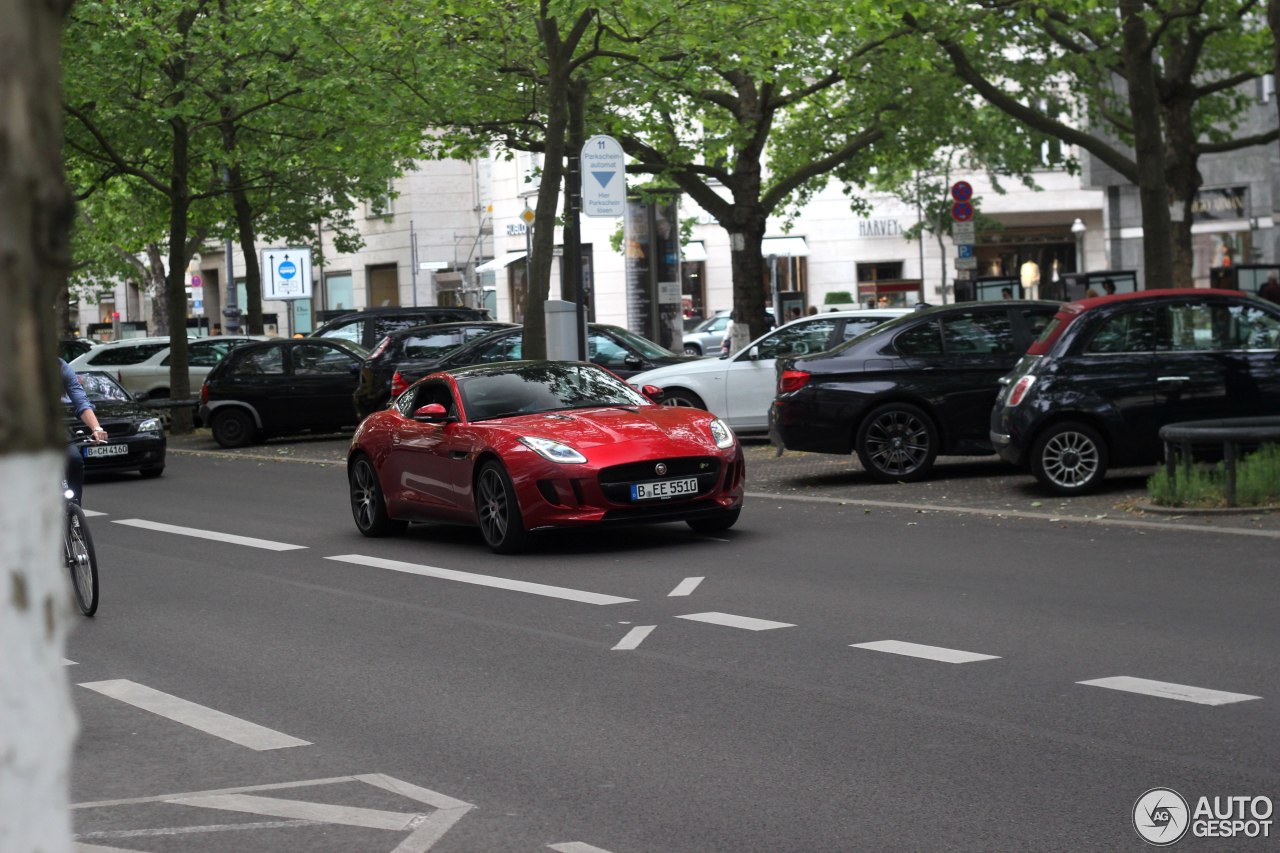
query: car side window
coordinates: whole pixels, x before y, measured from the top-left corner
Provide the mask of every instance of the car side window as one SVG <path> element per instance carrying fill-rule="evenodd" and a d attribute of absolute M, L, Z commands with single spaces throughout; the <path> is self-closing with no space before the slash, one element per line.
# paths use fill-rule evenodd
<path fill-rule="evenodd" d="M 478 349 L 471 363 L 490 363 L 517 360 L 521 357 L 522 337 L 522 332 L 502 337 Z"/>
<path fill-rule="evenodd" d="M 105 366 L 115 366 L 137 364 L 168 348 L 169 343 L 155 343 L 105 348 L 100 352 L 96 353 L 89 361 L 94 367 Z"/>
<path fill-rule="evenodd" d="M 436 358 L 457 347 L 462 341 L 462 335 L 458 330 L 442 332 L 410 335 L 406 338 L 403 345 L 403 351 L 406 358 L 422 359 Z"/>
<path fill-rule="evenodd" d="M 1012 326 L 1007 311 L 1002 309 L 998 311 L 971 311 L 943 318 L 942 325 L 945 350 L 949 355 L 969 355 L 1008 354 L 1014 351 Z"/>
<path fill-rule="evenodd" d="M 1056 308 L 1037 310 L 1022 310 L 1022 316 L 1029 330 L 1033 340 L 1039 338 L 1056 315 Z"/>
<path fill-rule="evenodd" d="M 338 349 L 320 344 L 296 344 L 292 350 L 293 371 L 295 375 L 310 376 L 330 376 L 336 374 L 348 373 L 353 362 L 350 356 Z"/>
<path fill-rule="evenodd" d="M 321 337 L 334 338 L 350 341 L 358 344 L 364 342 L 362 337 L 364 325 L 366 321 L 362 319 L 358 319 L 344 325 L 326 331 Z"/>
<path fill-rule="evenodd" d="M 776 358 L 791 354 L 805 354 L 825 351 L 834 327 L 834 321 L 826 319 L 793 324 L 780 329 L 762 339 L 759 344 L 759 358 Z"/>
<path fill-rule="evenodd" d="M 189 367 L 214 367 L 230 349 L 230 346 L 222 342 L 209 342 L 207 343 L 196 343 L 189 346 Z M 167 356 L 164 363 L 168 362 Z"/>
<path fill-rule="evenodd" d="M 1226 312 L 1224 307 L 1217 311 L 1218 306 L 1211 306 L 1203 301 L 1171 305 L 1167 307 L 1170 337 L 1169 342 L 1171 351 L 1182 352 L 1216 350 L 1225 348 L 1223 339 L 1226 334 Z"/>
<path fill-rule="evenodd" d="M 1234 347 L 1252 350 L 1280 350 L 1280 316 L 1255 306 L 1231 306 L 1230 311 L 1234 327 Z"/>
<path fill-rule="evenodd" d="M 414 398 L 406 413 L 403 409 L 402 413 L 409 417 L 421 407 L 435 403 L 444 406 L 447 416 L 454 416 L 457 412 L 456 402 L 448 385 L 443 382 L 432 381 L 420 383 L 416 386 L 414 393 L 405 395 Z"/>
<path fill-rule="evenodd" d="M 588 335 L 588 359 L 593 363 L 605 367 L 620 367 L 625 366 L 625 361 L 630 352 L 606 335 L 595 332 Z"/>
<path fill-rule="evenodd" d="M 842 336 L 842 340 L 849 340 L 885 322 L 887 318 L 861 317 L 846 318 Z"/>
<path fill-rule="evenodd" d="M 282 375 L 284 371 L 284 355 L 282 346 L 273 346 L 264 349 L 245 353 L 230 366 L 229 371 L 231 375 L 245 376 L 260 375 Z"/>
<path fill-rule="evenodd" d="M 930 320 L 906 330 L 897 335 L 894 340 L 893 346 L 899 354 L 907 356 L 941 355 L 943 351 L 941 334 L 938 325 L 935 321 Z"/>
<path fill-rule="evenodd" d="M 1136 310 L 1118 314 L 1105 320 L 1086 345 L 1084 351 L 1088 353 L 1129 353 L 1152 352 L 1156 351 L 1157 327 L 1154 312 L 1150 310 Z"/>

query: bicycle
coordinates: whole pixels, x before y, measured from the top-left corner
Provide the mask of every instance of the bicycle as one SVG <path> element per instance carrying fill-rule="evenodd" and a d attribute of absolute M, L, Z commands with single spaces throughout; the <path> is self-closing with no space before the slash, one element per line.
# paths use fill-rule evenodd
<path fill-rule="evenodd" d="M 85 616 L 91 617 L 96 613 L 99 602 L 99 578 L 95 552 L 85 513 L 75 500 L 75 496 L 64 477 L 63 484 L 64 522 L 64 557 L 66 567 L 70 574 L 76 603 Z"/>

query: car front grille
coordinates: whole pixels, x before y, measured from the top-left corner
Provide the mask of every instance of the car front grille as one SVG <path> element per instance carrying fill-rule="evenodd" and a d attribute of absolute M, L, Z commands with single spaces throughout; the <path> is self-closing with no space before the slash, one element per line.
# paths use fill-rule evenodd
<path fill-rule="evenodd" d="M 714 457 L 683 457 L 681 458 L 658 459 L 615 466 L 603 469 L 599 474 L 598 481 L 601 491 L 610 502 L 622 504 L 631 504 L 631 485 L 638 482 L 696 477 L 698 482 L 698 491 L 696 495 L 687 495 L 662 501 L 664 503 L 697 499 L 713 491 L 719 479 L 722 461 Z M 656 468 L 659 464 L 666 465 L 666 472 L 658 475 Z"/>

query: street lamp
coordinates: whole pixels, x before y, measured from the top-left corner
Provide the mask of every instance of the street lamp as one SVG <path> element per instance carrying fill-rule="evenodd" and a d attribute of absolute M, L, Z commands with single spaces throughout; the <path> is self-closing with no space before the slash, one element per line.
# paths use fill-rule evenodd
<path fill-rule="evenodd" d="M 1071 231 L 1074 235 L 1076 248 L 1076 272 L 1084 272 L 1084 249 L 1083 247 L 1084 235 L 1087 229 L 1085 224 L 1080 218 L 1076 218 L 1071 227 Z"/>

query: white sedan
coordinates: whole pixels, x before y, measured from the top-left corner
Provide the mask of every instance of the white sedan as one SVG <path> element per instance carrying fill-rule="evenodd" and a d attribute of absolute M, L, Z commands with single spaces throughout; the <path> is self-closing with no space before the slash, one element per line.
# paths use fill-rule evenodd
<path fill-rule="evenodd" d="M 169 337 L 150 337 L 120 340 L 103 344 L 87 352 L 70 363 L 75 370 L 102 370 L 112 374 L 134 397 L 153 398 L 166 398 L 170 396 Z M 192 394 L 197 395 L 205 377 L 226 353 L 238 345 L 252 341 L 272 339 L 264 335 L 228 335 L 188 339 L 189 381 Z"/>
<path fill-rule="evenodd" d="M 627 381 L 635 386 L 654 385 L 663 389 L 660 401 L 667 405 L 687 406 L 704 409 L 717 415 L 738 433 L 767 432 L 769 407 L 776 393 L 775 358 L 825 351 L 888 320 L 910 313 L 910 309 L 863 309 L 810 315 L 790 322 L 756 339 L 736 354 L 661 367 L 632 376 Z"/>

